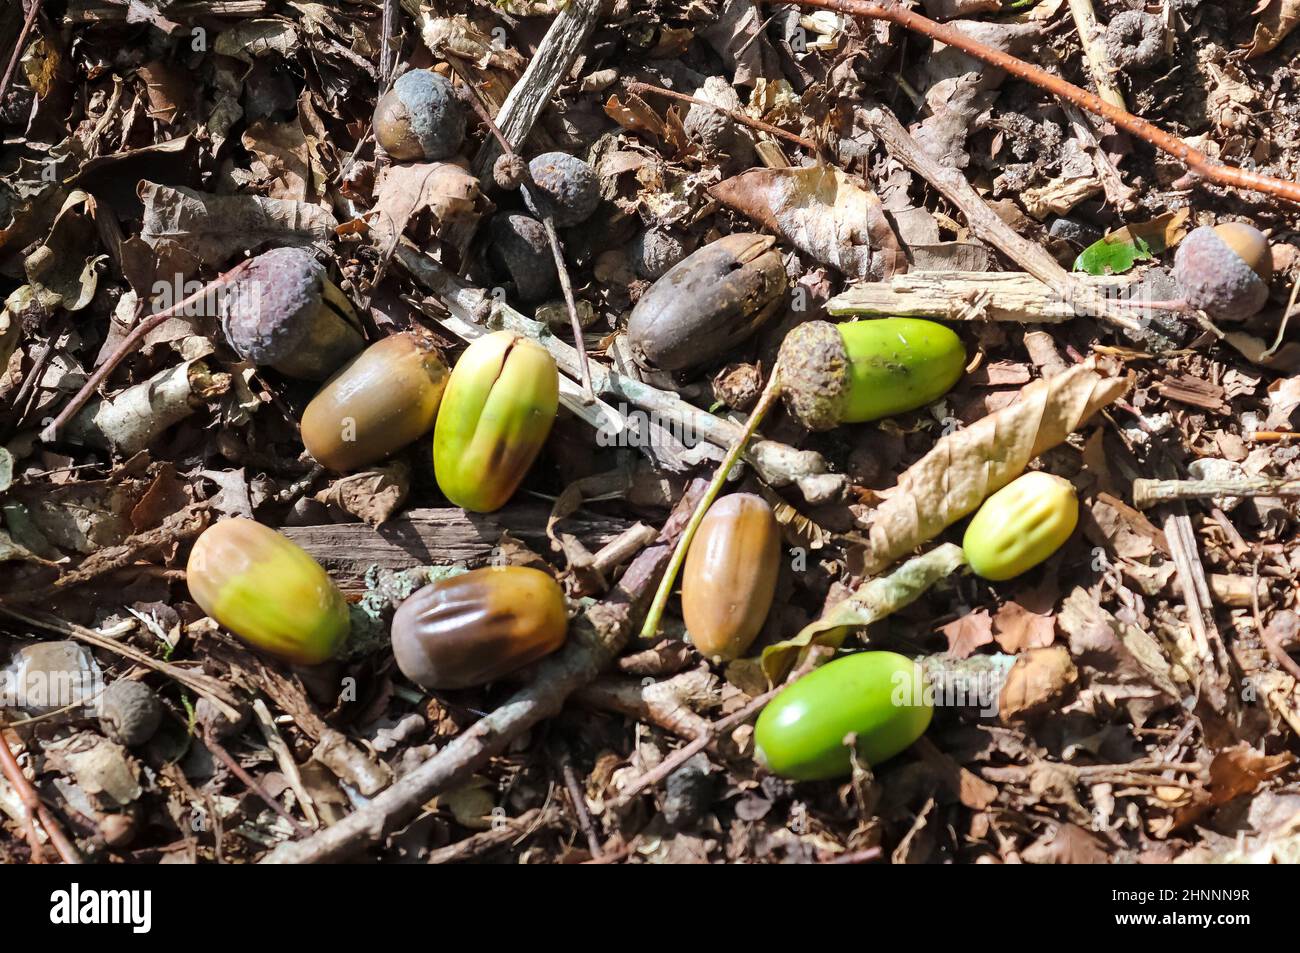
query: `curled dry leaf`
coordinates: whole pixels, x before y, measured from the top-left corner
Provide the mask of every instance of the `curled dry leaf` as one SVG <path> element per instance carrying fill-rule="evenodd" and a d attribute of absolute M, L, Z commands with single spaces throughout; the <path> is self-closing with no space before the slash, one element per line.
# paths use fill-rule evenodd
<path fill-rule="evenodd" d="M 487 204 L 480 191 L 478 180 L 467 170 L 451 162 L 436 162 L 388 166 L 379 182 L 374 209 L 368 217 L 371 232 L 384 258 L 391 254 L 411 218 L 427 208 L 436 220 L 436 231 L 441 240 L 463 253 Z"/>
<path fill-rule="evenodd" d="M 52 310 L 62 307 L 69 312 L 84 309 L 94 297 L 102 264 L 109 257 L 103 254 L 86 256 L 86 250 L 98 247 L 98 230 L 93 219 L 94 199 L 86 192 L 75 190 L 68 195 L 56 216 L 46 240 L 24 260 L 24 267 L 33 291 L 43 307 Z"/>
<path fill-rule="evenodd" d="M 958 545 L 947 543 L 907 562 L 889 576 L 868 581 L 792 638 L 767 647 L 762 654 L 761 662 L 764 673 L 773 684 L 779 684 L 794 666 L 804 664 L 812 647 L 823 646 L 838 649 L 851 629 L 867 625 L 884 618 L 912 603 L 937 582 L 965 565 L 965 556 Z"/>
<path fill-rule="evenodd" d="M 1256 24 L 1252 43 L 1247 53 L 1248 59 L 1259 57 L 1276 48 L 1300 21 L 1300 0 L 1267 0 L 1259 14 L 1259 19 Z"/>
<path fill-rule="evenodd" d="M 905 471 L 885 501 L 873 513 L 866 570 L 874 574 L 979 507 L 985 498 L 1021 474 L 1036 456 L 1064 441 L 1069 434 L 1087 422 L 1096 411 L 1122 396 L 1130 388 L 1130 379 L 1104 375 L 1091 359 L 1055 377 L 1026 384 L 1016 402 L 940 439 L 932 450 Z"/>
<path fill-rule="evenodd" d="M 405 460 L 395 459 L 382 466 L 349 475 L 336 480 L 315 495 L 317 502 L 334 505 L 372 526 L 378 526 L 392 517 L 404 504 L 409 494 L 411 481 L 411 467 Z"/>
<path fill-rule="evenodd" d="M 1004 723 L 1015 722 L 1040 712 L 1059 701 L 1077 680 L 1079 674 L 1065 646 L 1050 646 L 1025 652 L 1019 655 L 1007 676 L 999 697 L 999 714 Z"/>
<path fill-rule="evenodd" d="M 882 279 L 907 270 L 906 259 L 878 195 L 863 188 L 838 168 L 820 164 L 801 168 L 753 169 L 719 183 L 708 190 L 713 197 L 780 235 L 806 253 L 852 277 Z"/>

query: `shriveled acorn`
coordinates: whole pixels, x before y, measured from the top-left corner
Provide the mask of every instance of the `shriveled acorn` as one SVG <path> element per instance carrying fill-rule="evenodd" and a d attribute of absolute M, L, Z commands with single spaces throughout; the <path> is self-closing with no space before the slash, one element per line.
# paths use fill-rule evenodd
<path fill-rule="evenodd" d="M 378 101 L 374 116 L 374 129 L 377 141 L 390 156 L 401 161 L 436 161 L 445 159 L 457 153 L 463 143 L 465 132 L 465 116 L 450 81 L 430 70 L 420 69 L 404 73 Z"/>
<path fill-rule="evenodd" d="M 1268 285 L 1273 273 L 1272 252 L 1267 239 L 1260 231 L 1245 223 L 1231 222 L 1213 226 L 1201 226 L 1191 232 L 1179 245 L 1175 255 L 1174 274 L 1187 303 L 1220 320 L 1245 320 L 1259 311 L 1268 300 Z"/>
<path fill-rule="evenodd" d="M 857 756 L 872 767 L 900 753 L 921 737 L 930 722 L 934 708 L 920 666 L 909 658 L 890 652 L 867 651 L 836 659 L 806 675 L 783 690 L 764 708 L 755 725 L 755 758 L 772 773 L 795 780 L 820 780 L 848 776 L 852 768 L 851 749 L 844 742 L 853 734 Z"/>
<path fill-rule="evenodd" d="M 937 400 L 957 382 L 963 371 L 967 355 L 958 336 L 946 326 L 926 320 L 909 318 L 889 318 L 840 324 L 813 321 L 797 326 L 785 338 L 778 358 L 783 396 L 788 410 L 809 430 L 826 430 L 843 423 L 865 422 L 912 410 Z"/>
<path fill-rule="evenodd" d="M 969 523 L 963 538 L 963 550 L 973 573 L 990 580 L 1002 581 L 1014 578 L 1046 560 L 1068 540 L 1078 522 L 1079 506 L 1075 489 L 1068 480 L 1042 471 L 1032 471 L 1022 475 L 986 499 Z"/>
<path fill-rule="evenodd" d="M 710 506 L 692 541 L 685 561 L 682 585 L 682 610 L 690 638 L 702 656 L 717 661 L 730 661 L 744 654 L 762 629 L 773 600 L 780 561 L 780 532 L 772 509 L 762 497 L 745 492 L 721 497 Z"/>
<path fill-rule="evenodd" d="M 309 403 L 302 417 L 301 430 L 304 446 L 319 463 L 335 471 L 348 471 L 375 463 L 421 437 L 433 427 L 449 372 L 430 338 L 419 332 L 404 332 L 377 341 L 340 370 Z"/>
<path fill-rule="evenodd" d="M 452 369 L 434 431 L 433 454 L 436 481 L 445 496 L 454 504 L 475 512 L 489 512 L 503 507 L 520 484 L 549 435 L 558 407 L 559 378 L 554 360 L 542 345 L 511 331 L 497 331 L 475 341 L 465 351 Z"/>
<path fill-rule="evenodd" d="M 508 277 L 514 283 L 519 299 L 528 303 L 546 300 L 558 286 L 558 276 L 552 251 L 544 228 L 540 222 L 521 214 L 500 214 L 493 217 L 490 227 L 491 242 L 488 249 L 488 256 L 494 268 Z"/>
<path fill-rule="evenodd" d="M 323 568 L 310 555 L 282 534 L 248 518 L 223 519 L 210 527 L 197 539 L 187 563 L 187 582 L 191 596 L 207 615 L 254 647 L 298 664 L 317 664 L 330 658 L 342 645 L 350 630 L 349 610 L 342 594 Z"/>
<path fill-rule="evenodd" d="M 563 152 L 549 152 L 537 156 L 528 163 L 532 184 L 524 189 L 525 203 L 533 214 L 540 218 L 550 214 L 556 227 L 569 227 L 587 220 L 595 211 L 600 201 L 599 187 L 595 171 L 583 160 Z"/>
<path fill-rule="evenodd" d="M 641 297 L 628 320 L 627 335 L 634 359 L 643 366 L 672 372 L 710 362 L 751 335 L 778 310 L 787 283 L 781 255 L 773 249 L 773 237 L 738 232 L 701 247 L 668 270 Z"/>
<path fill-rule="evenodd" d="M 290 377 L 322 381 L 365 346 L 358 319 L 347 297 L 327 276 L 325 268 L 308 249 L 294 247 L 273 249 L 255 257 L 224 296 L 221 321 L 227 339 L 240 356 L 256 365 L 270 367 Z"/>
<path fill-rule="evenodd" d="M 525 567 L 489 567 L 460 574 L 420 589 L 400 605 L 393 618 L 391 633 L 394 656 L 403 675 L 427 690 L 445 690 L 483 685 L 554 651 L 564 643 L 567 627 L 567 616 L 563 592 L 553 578 L 541 570 Z"/>

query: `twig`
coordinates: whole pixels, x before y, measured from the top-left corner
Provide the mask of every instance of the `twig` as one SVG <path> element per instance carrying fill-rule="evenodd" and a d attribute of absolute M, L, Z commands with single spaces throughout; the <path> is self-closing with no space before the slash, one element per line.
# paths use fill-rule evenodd
<path fill-rule="evenodd" d="M 1092 0 L 1069 0 L 1070 8 L 1084 50 L 1090 73 L 1097 87 L 1100 99 L 1119 109 L 1127 110 L 1126 102 L 1121 91 L 1111 78 L 1111 69 L 1102 35 L 1102 31 L 1097 22 Z"/>
<path fill-rule="evenodd" d="M 664 542 L 644 551 L 632 562 L 612 596 L 590 608 L 582 622 L 575 622 L 564 649 L 540 663 L 532 681 L 424 763 L 408 772 L 354 813 L 305 840 L 279 845 L 262 863 L 297 863 L 329 861 L 376 842 L 413 814 L 434 795 L 462 782 L 529 728 L 560 711 L 571 692 L 594 679 L 622 647 L 634 625 L 639 604 L 668 560 L 672 529 L 695 504 L 694 494 L 686 493 L 666 525 Z"/>
<path fill-rule="evenodd" d="M 625 81 L 625 88 L 634 93 L 649 93 L 708 108 L 724 114 L 736 122 L 784 139 L 815 153 L 817 149 L 816 143 L 809 139 L 787 131 L 776 126 L 750 117 L 742 112 L 718 105 L 699 98 L 638 81 Z"/>
<path fill-rule="evenodd" d="M 1237 480 L 1162 480 L 1141 478 L 1133 480 L 1133 498 L 1135 507 L 1143 509 L 1168 501 L 1218 497 L 1230 498 L 1279 497 L 1300 497 L 1300 480 L 1247 479 Z"/>
<path fill-rule="evenodd" d="M 1300 432 L 1282 431 L 1255 431 L 1248 434 L 1250 440 L 1261 442 L 1287 442 L 1300 439 Z"/>
<path fill-rule="evenodd" d="M 41 842 L 36 820 L 39 799 L 20 767 L 0 728 L 0 770 L 18 795 L 23 809 L 23 828 L 30 850 L 32 863 L 41 864 L 45 862 L 44 848 Z"/>
<path fill-rule="evenodd" d="M 1042 247 L 1022 237 L 1001 219 L 959 171 L 942 165 L 929 155 L 903 127 L 894 114 L 882 106 L 876 105 L 861 111 L 860 116 L 866 125 L 881 138 L 889 152 L 928 181 L 961 210 L 976 237 L 988 242 L 1001 250 L 1037 279 L 1049 287 L 1057 297 L 1076 313 L 1089 313 L 1131 331 L 1140 330 L 1140 322 L 1122 308 L 1117 308 L 1092 286 L 1069 273 Z"/>
<path fill-rule="evenodd" d="M 648 788 L 658 784 L 697 753 L 705 749 L 713 739 L 748 720 L 756 714 L 786 686 L 782 685 L 767 691 L 755 697 L 741 709 L 711 724 L 710 732 L 702 734 L 668 756 L 654 768 L 638 777 L 621 791 L 614 806 L 630 803 L 632 799 Z"/>
<path fill-rule="evenodd" d="M 561 816 L 555 807 L 543 807 L 530 810 L 516 818 L 507 818 L 499 826 L 495 825 L 489 830 L 479 832 L 450 845 L 432 851 L 427 858 L 427 863 L 433 865 L 453 863 L 471 860 L 491 850 L 509 845 L 527 837 L 538 829 L 555 824 Z"/>
<path fill-rule="evenodd" d="M 38 15 L 43 0 L 31 0 L 31 5 L 16 41 L 14 49 L 2 79 L 0 79 L 0 102 L 3 102 L 8 90 L 14 72 L 22 54 L 24 45 Z"/>
<path fill-rule="evenodd" d="M 566 744 L 562 748 L 560 756 L 560 765 L 567 794 L 579 825 L 588 843 L 589 852 L 593 858 L 599 858 L 603 852 L 600 838 L 597 832 L 580 783 L 574 768 L 572 755 Z"/>
<path fill-rule="evenodd" d="M 523 146 L 542 111 L 549 103 L 594 31 L 600 16 L 604 0 L 571 0 L 553 21 L 520 79 L 510 91 L 496 118 L 497 124 L 516 151 Z M 484 142 L 475 159 L 474 172 L 482 180 L 490 179 L 496 158 L 500 155 L 498 143 L 493 139 Z"/>
<path fill-rule="evenodd" d="M 311 832 L 291 815 L 283 805 L 263 788 L 261 784 L 244 770 L 210 731 L 204 731 L 202 737 L 203 744 L 244 784 L 279 816 L 288 823 L 299 838 L 307 835 Z"/>
<path fill-rule="evenodd" d="M 576 308 L 571 281 L 552 214 L 547 211 L 547 203 L 532 190 L 536 187 L 527 164 L 515 151 L 480 100 L 477 88 L 469 78 L 462 74 L 462 79 L 466 81 L 466 99 L 500 146 L 503 155 L 513 157 L 522 166 L 524 178 L 520 185 L 540 215 L 552 253 L 574 336 L 575 347 L 578 353 L 580 374 L 584 393 L 590 401 L 596 400 L 592 385 L 589 361 L 586 351 L 582 325 Z M 453 59 L 448 61 L 459 74 L 460 68 Z"/>
<path fill-rule="evenodd" d="M 399 0 L 383 0 L 381 35 L 381 45 L 379 85 L 381 90 L 389 89 L 392 72 L 401 51 L 399 42 L 397 51 L 392 49 L 392 39 L 401 36 L 398 13 Z"/>
<path fill-rule="evenodd" d="M 895 3 L 870 3 L 863 0 L 788 0 L 800 6 L 825 9 L 848 15 L 889 21 L 932 38 L 981 59 L 1109 121 L 1119 128 L 1147 142 L 1177 159 L 1201 177 L 1225 186 L 1259 191 L 1300 205 L 1300 183 L 1276 178 L 1214 161 L 1204 153 L 1153 125 L 1056 76 L 1006 53 L 993 49 L 950 26 L 934 22 Z"/>
<path fill-rule="evenodd" d="M 670 562 L 661 580 L 641 631 L 641 639 L 651 639 L 657 635 L 659 623 L 694 535 L 708 510 L 761 422 L 781 394 L 779 365 L 773 371 L 746 424 L 716 468 L 707 490 L 692 515 L 690 521 L 678 541 Z"/>
<path fill-rule="evenodd" d="M 1300 664 L 1293 659 L 1279 642 L 1270 629 L 1262 623 L 1258 596 L 1259 564 L 1258 558 L 1254 563 L 1252 577 L 1252 608 L 1254 621 L 1261 640 L 1275 660 L 1300 684 Z"/>
<path fill-rule="evenodd" d="M 253 259 L 245 260 L 182 300 L 150 316 L 137 324 L 112 353 L 94 372 L 51 423 L 40 433 L 40 439 L 47 444 L 57 440 L 59 433 L 72 417 L 79 412 L 100 385 L 122 361 L 138 348 L 149 333 L 192 303 L 232 283 L 248 266 Z"/>

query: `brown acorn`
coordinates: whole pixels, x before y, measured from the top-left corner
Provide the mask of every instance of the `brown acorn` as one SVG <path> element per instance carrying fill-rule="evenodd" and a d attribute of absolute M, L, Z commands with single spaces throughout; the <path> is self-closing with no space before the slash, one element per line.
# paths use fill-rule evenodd
<path fill-rule="evenodd" d="M 1245 223 L 1229 222 L 1214 226 L 1202 226 L 1192 231 L 1179 245 L 1175 256 L 1174 275 L 1188 304 L 1219 320 L 1242 321 L 1256 314 L 1267 302 L 1269 294 L 1268 284 L 1273 274 L 1272 252 L 1267 239 L 1260 231 Z"/>
<path fill-rule="evenodd" d="M 450 82 L 431 70 L 418 69 L 404 73 L 380 98 L 376 106 L 373 123 L 377 141 L 391 157 L 400 161 L 434 161 L 446 159 L 458 152 L 464 140 L 465 120 L 463 111 Z"/>
<path fill-rule="evenodd" d="M 742 656 L 750 647 L 765 623 L 773 599 L 780 563 L 780 531 L 772 509 L 759 495 L 738 492 L 718 499 L 710 506 L 692 542 L 686 558 L 681 592 L 683 614 L 691 640 L 703 657 L 716 661 L 728 661 Z"/>
<path fill-rule="evenodd" d="M 241 357 L 257 365 L 270 367 L 287 376 L 309 380 L 324 380 L 365 346 L 358 318 L 346 296 L 327 276 L 325 268 L 307 248 L 275 248 L 253 258 L 223 299 L 222 326 L 229 343 Z"/>
<path fill-rule="evenodd" d="M 558 649 L 564 643 L 567 627 L 567 614 L 562 590 L 550 575 L 534 568 L 511 566 L 478 569 L 423 587 L 400 605 L 392 621 L 391 634 L 394 656 L 403 675 L 427 690 L 443 690 L 473 687 L 491 682 Z"/>
<path fill-rule="evenodd" d="M 430 339 L 419 332 L 407 332 L 389 336 L 369 347 L 339 371 L 310 402 L 301 420 L 302 442 L 314 458 L 329 469 L 341 472 L 357 469 L 379 461 L 417 440 L 433 427 L 449 372 Z"/>

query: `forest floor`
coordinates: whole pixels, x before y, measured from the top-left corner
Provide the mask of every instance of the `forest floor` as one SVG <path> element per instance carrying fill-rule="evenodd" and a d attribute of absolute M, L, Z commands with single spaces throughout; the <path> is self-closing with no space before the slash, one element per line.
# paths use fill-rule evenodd
<path fill-rule="evenodd" d="M 1 12 L 0 282 L 0 674 L 16 680 L 40 646 L 99 686 L 67 707 L 0 704 L 0 862 L 206 863 L 367 858 L 377 862 L 1120 863 L 1300 861 L 1300 640 L 1296 484 L 1300 477 L 1300 340 L 1286 321 L 1299 271 L 1297 205 L 1266 189 L 1230 187 L 1045 87 L 896 23 L 754 0 L 359 0 L 329 5 L 281 0 L 26 0 Z M 435 480 L 430 434 L 359 472 L 331 473 L 305 452 L 298 422 L 319 386 L 246 361 L 222 328 L 220 277 L 252 255 L 285 245 L 312 249 L 372 341 L 415 327 L 434 337 L 449 367 L 486 325 L 539 339 L 560 363 L 561 408 L 538 458 L 506 506 L 480 515 L 452 505 Z M 1300 2 L 1196 0 L 923 0 L 914 10 L 1106 99 L 1220 162 L 1294 184 L 1300 174 Z M 704 487 L 758 399 L 788 332 L 807 321 L 902 315 L 945 321 L 965 346 L 966 371 L 937 401 L 883 419 L 811 433 L 778 404 L 728 486 L 766 499 L 783 536 L 771 611 L 744 659 L 705 660 L 689 642 L 676 589 L 652 639 L 640 635 L 649 599 Z M 840 652 L 885 649 L 983 677 L 979 698 L 938 699 L 930 729 L 903 754 L 839 780 L 786 781 L 755 760 L 754 717 L 772 686 Z M 399 671 L 387 635 L 393 607 L 438 568 L 488 565 L 543 567 L 563 585 L 572 615 L 567 645 L 549 659 L 477 688 L 426 692 Z M 323 665 L 293 665 L 239 640 L 196 605 L 184 571 L 195 538 L 218 520 L 243 516 L 280 530 L 323 564 L 352 606 L 352 639 Z M 1016 456 L 1071 483 L 1081 504 L 1077 530 L 1047 561 L 1004 583 L 939 571 L 865 623 L 808 644 L 778 645 L 918 552 L 945 559 L 990 486 L 968 487 Z M 778 255 L 781 289 L 752 331 L 721 347 L 702 337 L 680 369 L 654 369 L 628 338 L 628 315 L 669 266 L 723 236 L 748 233 Z M 597 399 L 585 398 L 569 312 L 546 256 L 513 269 L 502 259 L 500 223 L 526 206 L 493 175 L 499 147 L 486 113 L 522 158 L 565 151 L 594 169 L 600 204 L 583 223 L 557 228 Z M 1233 222 L 1261 229 L 1273 247 L 1266 299 L 1239 316 L 1130 305 L 1179 298 L 1175 251 L 1196 227 Z M 465 141 L 447 162 L 398 162 L 375 145 L 375 104 L 400 74 L 424 68 L 449 79 L 465 117 Z M 162 706 L 161 725 L 142 740 L 124 738 L 97 700 L 118 680 L 144 682 Z M 663 313 L 724 307 L 707 282 Z"/>

